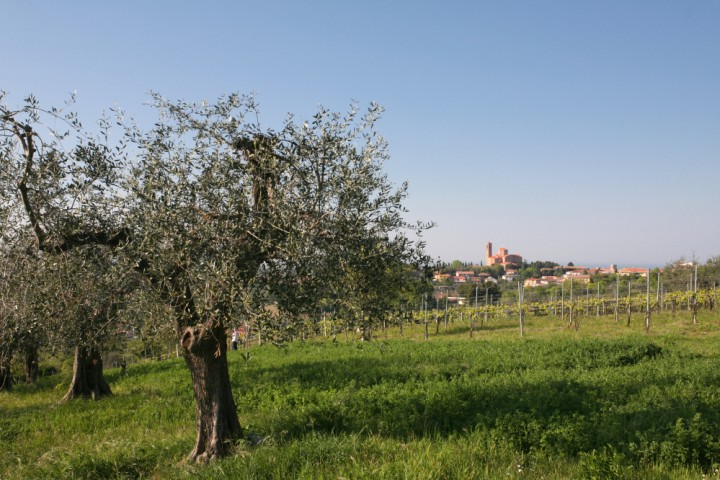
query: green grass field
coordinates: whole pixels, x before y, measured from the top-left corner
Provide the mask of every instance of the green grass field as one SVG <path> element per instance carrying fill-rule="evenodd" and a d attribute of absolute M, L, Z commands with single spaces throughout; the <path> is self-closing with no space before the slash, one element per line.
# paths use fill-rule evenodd
<path fill-rule="evenodd" d="M 630 328 L 607 317 L 581 317 L 579 330 L 569 329 L 556 317 L 528 317 L 522 339 L 515 318 L 477 326 L 471 340 L 466 324 L 452 323 L 424 341 L 422 325 L 406 326 L 400 339 L 396 328 L 374 332 L 374 341 L 361 344 L 338 334 L 336 343 L 323 338 L 279 348 L 269 345 L 229 354 L 231 375 L 241 421 L 246 430 L 265 438 L 258 446 L 238 445 L 234 456 L 204 467 L 182 463 L 194 440 L 194 405 L 189 373 L 180 359 L 131 366 L 124 377 L 116 370 L 106 372 L 115 395 L 107 400 L 58 403 L 67 385 L 68 374 L 45 377 L 35 386 L 16 385 L 14 392 L 0 394 L 0 478 L 156 478 L 311 479 L 632 478 L 720 478 L 720 313 L 701 312 L 698 325 L 691 325 L 686 311 L 675 315 L 653 315 L 651 332 L 644 333 L 642 315 L 635 314 Z"/>

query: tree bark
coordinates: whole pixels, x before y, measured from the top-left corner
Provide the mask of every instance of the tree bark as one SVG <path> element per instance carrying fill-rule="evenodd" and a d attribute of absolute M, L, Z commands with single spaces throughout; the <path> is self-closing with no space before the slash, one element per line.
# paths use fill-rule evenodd
<path fill-rule="evenodd" d="M 110 387 L 104 378 L 102 358 L 98 349 L 85 347 L 76 347 L 74 356 L 73 377 L 69 388 L 63 400 L 68 400 L 79 397 L 90 398 L 97 400 L 112 394 Z"/>
<path fill-rule="evenodd" d="M 38 363 L 39 363 L 38 351 L 36 346 L 28 346 L 25 350 L 24 356 L 25 384 L 32 384 L 36 382 L 38 375 L 39 367 Z"/>
<path fill-rule="evenodd" d="M 0 351 L 0 391 L 10 391 L 12 388 L 12 380 L 10 367 L 12 355 L 12 351 Z"/>
<path fill-rule="evenodd" d="M 227 336 L 224 328 L 220 322 L 204 321 L 195 307 L 192 289 L 180 277 L 184 270 L 182 265 L 164 276 L 168 281 L 163 282 L 150 271 L 148 262 L 142 259 L 137 267 L 163 295 L 176 314 L 176 326 L 180 345 L 187 366 L 191 374 L 196 405 L 196 424 L 197 430 L 195 446 L 187 458 L 188 462 L 204 463 L 227 455 L 235 441 L 243 438 L 243 431 L 240 425 L 232 392 L 227 361 Z M 250 335 L 250 326 L 246 336 Z"/>
<path fill-rule="evenodd" d="M 203 324 L 186 327 L 180 334 L 180 342 L 186 363 L 191 373 L 196 404 L 197 435 L 194 449 L 188 458 L 188 462 L 204 463 L 227 455 L 235 442 L 243 436 L 243 431 L 240 425 L 231 389 L 227 359 L 227 336 L 222 326 L 208 328 Z"/>

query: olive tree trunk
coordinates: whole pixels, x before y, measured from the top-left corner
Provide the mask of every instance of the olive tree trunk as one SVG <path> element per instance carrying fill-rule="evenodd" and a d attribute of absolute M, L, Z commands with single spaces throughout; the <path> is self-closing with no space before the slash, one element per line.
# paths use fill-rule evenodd
<path fill-rule="evenodd" d="M 38 376 L 39 366 L 39 360 L 37 348 L 36 346 L 29 346 L 25 349 L 24 356 L 24 360 L 25 380 L 26 384 L 32 384 L 36 382 Z"/>
<path fill-rule="evenodd" d="M 103 364 L 101 355 L 97 348 L 80 347 L 76 347 L 74 356 L 73 375 L 70 386 L 63 400 L 68 400 L 79 397 L 90 398 L 97 400 L 112 394 L 111 390 L 103 375 Z"/>
<path fill-rule="evenodd" d="M 231 388 L 227 359 L 227 338 L 224 328 L 220 326 L 209 328 L 202 324 L 186 327 L 180 334 L 180 342 L 186 363 L 191 373 L 196 404 L 197 435 L 194 448 L 187 461 L 202 463 L 227 455 L 233 444 L 244 435 L 240 425 Z"/>
<path fill-rule="evenodd" d="M 12 356 L 12 352 L 9 350 L 2 349 L 4 350 L 0 350 L 0 391 L 10 391 L 12 388 L 12 380 L 10 367 L 11 363 Z"/>

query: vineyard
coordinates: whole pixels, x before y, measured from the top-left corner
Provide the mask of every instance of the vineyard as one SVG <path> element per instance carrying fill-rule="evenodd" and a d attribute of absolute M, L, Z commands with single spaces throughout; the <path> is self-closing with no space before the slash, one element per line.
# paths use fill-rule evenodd
<path fill-rule="evenodd" d="M 580 329 L 580 318 L 611 318 L 616 322 L 628 325 L 634 320 L 643 324 L 646 330 L 652 329 L 652 316 L 660 314 L 667 314 L 674 318 L 686 316 L 693 323 L 697 322 L 698 311 L 715 312 L 717 299 L 717 287 L 713 288 L 652 293 L 648 290 L 632 294 L 619 295 L 619 289 L 601 293 L 599 287 L 592 295 L 589 289 L 583 289 L 582 294 L 564 294 L 557 289 L 526 301 L 523 288 L 515 298 L 496 300 L 490 297 L 479 299 L 475 305 L 452 305 L 442 298 L 436 299 L 433 306 L 425 298 L 415 309 L 401 308 L 390 312 L 376 320 L 360 315 L 341 315 L 325 314 L 308 318 L 291 332 L 290 338 L 299 339 L 343 335 L 348 339 L 355 333 L 360 333 L 362 338 L 369 340 L 367 330 L 384 332 L 392 328 L 402 336 L 407 326 L 420 324 L 425 325 L 425 339 L 429 336 L 433 328 L 437 334 L 441 326 L 446 329 L 451 326 L 455 331 L 465 330 L 471 337 L 475 330 L 491 322 L 504 321 L 515 319 L 522 322 L 530 317 L 558 317 L 572 327 Z M 250 334 L 246 339 L 247 343 L 263 343 L 263 338 L 270 338 L 273 326 L 260 324 L 247 326 Z"/>

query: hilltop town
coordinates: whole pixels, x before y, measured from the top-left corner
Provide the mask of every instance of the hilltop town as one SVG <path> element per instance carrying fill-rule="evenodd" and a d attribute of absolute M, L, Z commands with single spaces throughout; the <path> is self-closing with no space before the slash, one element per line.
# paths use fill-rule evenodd
<path fill-rule="evenodd" d="M 437 296 L 449 296 L 450 300 L 461 301 L 462 297 L 459 292 L 473 290 L 471 286 L 484 285 L 488 282 L 499 287 L 504 283 L 512 282 L 513 286 L 520 281 L 525 288 L 547 287 L 560 284 L 571 279 L 574 283 L 589 284 L 594 277 L 613 276 L 639 278 L 646 278 L 650 271 L 646 268 L 631 267 L 619 268 L 614 264 L 604 267 L 575 265 L 571 263 L 564 265 L 549 261 L 538 261 L 528 262 L 518 253 L 513 253 L 503 247 L 494 252 L 492 243 L 488 242 L 485 247 L 485 261 L 479 265 L 455 261 L 434 272 L 433 282 Z"/>

